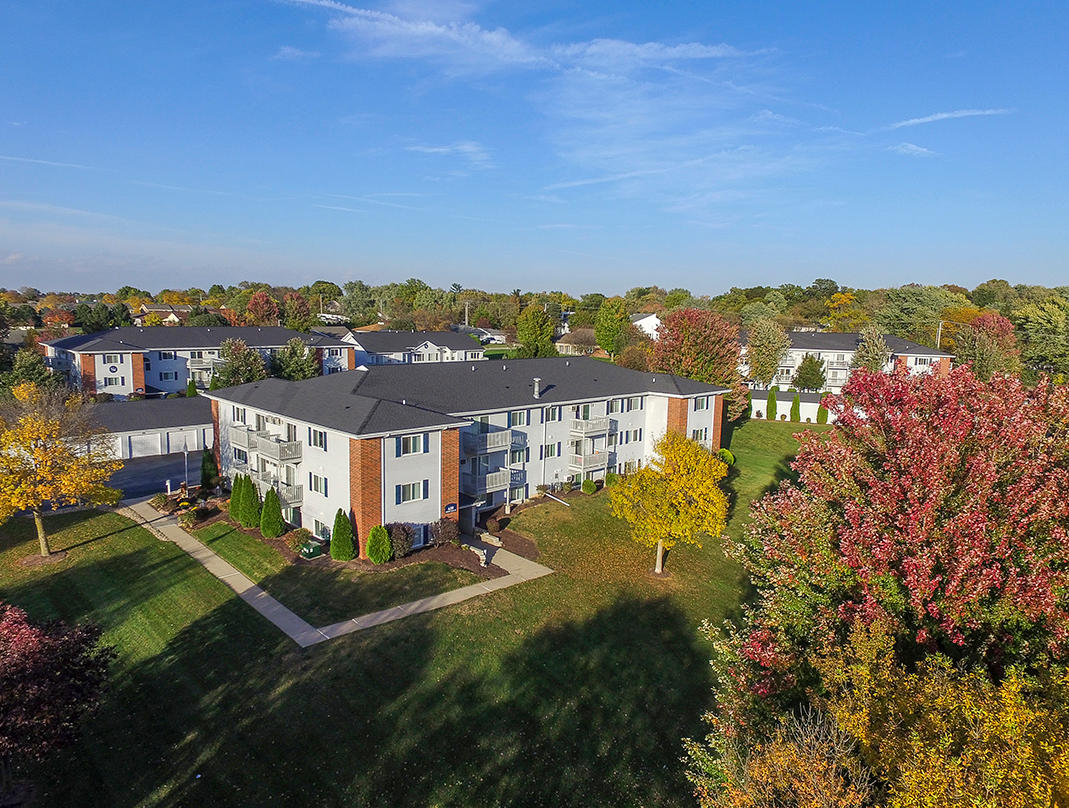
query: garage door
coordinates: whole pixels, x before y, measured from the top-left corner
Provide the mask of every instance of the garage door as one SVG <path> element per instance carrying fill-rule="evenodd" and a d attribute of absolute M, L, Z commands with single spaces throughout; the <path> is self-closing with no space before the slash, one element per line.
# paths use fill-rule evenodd
<path fill-rule="evenodd" d="M 129 438 L 129 444 L 130 452 L 129 457 L 134 458 L 158 455 L 161 454 L 160 447 L 160 438 L 158 433 L 148 433 L 150 434 L 131 435 Z"/>
<path fill-rule="evenodd" d="M 198 430 L 192 429 L 190 430 L 175 430 L 168 433 L 167 438 L 169 447 L 167 451 L 171 453 L 182 452 L 186 447 L 190 451 L 198 450 L 200 446 Z"/>

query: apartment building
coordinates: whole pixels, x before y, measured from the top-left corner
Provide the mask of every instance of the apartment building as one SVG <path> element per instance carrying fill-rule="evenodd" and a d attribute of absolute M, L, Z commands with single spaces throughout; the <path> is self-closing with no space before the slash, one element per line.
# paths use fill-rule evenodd
<path fill-rule="evenodd" d="M 156 396 L 185 391 L 190 377 L 201 390 L 207 388 L 215 369 L 221 364 L 220 347 L 225 340 L 238 339 L 259 352 L 267 361 L 291 339 L 297 338 L 316 351 L 323 375 L 355 368 L 355 350 L 353 346 L 325 335 L 304 333 L 277 327 L 139 327 L 135 326 L 67 337 L 42 343 L 46 362 L 52 371 L 64 374 L 71 386 L 89 393 L 109 393 L 120 399 L 133 394 Z"/>
<path fill-rule="evenodd" d="M 278 492 L 287 521 L 328 539 L 336 510 L 351 514 L 363 555 L 367 532 L 378 523 L 405 522 L 414 526 L 418 543 L 426 540 L 430 524 L 442 517 L 456 519 L 469 532 L 482 514 L 506 503 L 520 503 L 542 487 L 634 470 L 650 460 L 655 442 L 670 428 L 715 449 L 720 445 L 724 389 L 667 374 L 644 373 L 585 358 L 543 358 L 505 361 L 380 365 L 299 382 L 271 379 L 206 393 L 212 402 L 219 466 L 227 476 L 248 472 L 263 492 L 270 486 Z"/>
<path fill-rule="evenodd" d="M 806 355 L 814 356 L 823 363 L 826 382 L 825 390 L 838 393 L 846 383 L 851 371 L 851 366 L 861 338 L 860 333 L 845 333 L 798 331 L 789 331 L 790 348 L 781 361 L 772 384 L 785 388 L 791 384 L 799 365 Z M 951 354 L 891 335 L 883 335 L 890 354 L 883 371 L 889 372 L 897 366 L 906 367 L 912 373 L 918 374 L 934 372 L 945 373 L 950 369 Z M 745 379 L 749 377 L 749 367 L 746 363 L 746 331 L 740 334 L 742 345 L 742 361 L 740 371 Z"/>
<path fill-rule="evenodd" d="M 321 327 L 317 332 L 336 337 L 354 346 L 356 350 L 356 365 L 366 365 L 469 361 L 478 361 L 484 358 L 483 347 L 479 342 L 464 334 L 446 331 L 398 331 L 394 330 L 358 331 L 335 327 Z"/>

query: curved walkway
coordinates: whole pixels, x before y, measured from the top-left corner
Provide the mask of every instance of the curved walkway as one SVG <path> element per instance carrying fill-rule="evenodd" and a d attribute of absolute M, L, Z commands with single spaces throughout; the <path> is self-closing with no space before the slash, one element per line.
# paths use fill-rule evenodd
<path fill-rule="evenodd" d="M 314 627 L 273 597 L 213 551 L 180 527 L 173 517 L 159 513 L 144 499 L 123 501 L 120 511 L 161 539 L 173 542 L 233 590 L 243 600 L 300 646 L 304 648 L 357 631 L 401 619 L 412 615 L 431 611 L 550 574 L 552 569 L 500 548 L 474 539 L 467 542 L 485 551 L 488 563 L 492 562 L 506 571 L 507 575 L 367 614 L 319 628 Z"/>

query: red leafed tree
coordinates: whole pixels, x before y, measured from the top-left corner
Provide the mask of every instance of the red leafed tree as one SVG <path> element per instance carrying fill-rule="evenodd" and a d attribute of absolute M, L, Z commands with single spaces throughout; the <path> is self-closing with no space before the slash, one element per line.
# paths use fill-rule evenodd
<path fill-rule="evenodd" d="M 246 325 L 246 317 L 240 312 L 231 308 L 225 308 L 221 310 L 221 315 L 225 318 L 230 326 L 242 326 Z"/>
<path fill-rule="evenodd" d="M 988 313 L 978 317 L 962 328 L 957 337 L 955 353 L 957 364 L 969 364 L 975 375 L 986 381 L 998 373 L 1013 373 L 1020 370 L 1020 353 L 1013 324 L 1009 320 L 997 313 Z"/>
<path fill-rule="evenodd" d="M 1069 656 L 1069 391 L 1044 382 L 1029 391 L 1014 377 L 998 376 L 986 384 L 963 367 L 945 376 L 911 376 L 903 370 L 887 375 L 856 370 L 841 396 L 826 397 L 825 404 L 838 420 L 831 435 L 807 434 L 793 467 L 798 476 L 755 504 L 749 538 L 734 548 L 761 594 L 745 628 L 735 637 L 735 681 L 757 696 L 765 696 L 804 680 L 807 654 L 820 643 L 843 641 L 855 623 L 889 625 L 905 660 L 936 649 L 964 663 L 985 665 L 996 672 L 1011 664 L 1038 667 Z"/>
<path fill-rule="evenodd" d="M 289 292 L 284 296 L 283 303 L 284 325 L 288 328 L 300 331 L 308 330 L 314 323 L 308 300 L 298 292 Z"/>
<path fill-rule="evenodd" d="M 114 651 L 99 645 L 101 629 L 93 624 L 69 627 L 57 622 L 36 626 L 29 622 L 25 611 L 0 602 L 0 798 L 12 791 L 12 768 L 16 763 L 41 759 L 50 752 L 76 739 L 79 722 L 98 707 Z"/>
<path fill-rule="evenodd" d="M 43 318 L 43 324 L 50 326 L 69 326 L 73 324 L 75 320 L 73 313 L 67 310 L 61 309 L 55 309 L 45 314 Z"/>
<path fill-rule="evenodd" d="M 738 328 L 719 314 L 706 310 L 690 308 L 676 310 L 664 316 L 658 331 L 658 338 L 653 344 L 650 360 L 651 371 L 666 372 L 727 388 L 731 391 L 726 398 L 726 416 L 733 420 L 745 412 L 748 405 L 748 393 L 739 371 L 740 347 Z"/>
<path fill-rule="evenodd" d="M 246 307 L 247 315 L 252 323 L 258 325 L 277 325 L 279 314 L 279 308 L 276 301 L 264 291 L 258 291 L 250 297 Z"/>

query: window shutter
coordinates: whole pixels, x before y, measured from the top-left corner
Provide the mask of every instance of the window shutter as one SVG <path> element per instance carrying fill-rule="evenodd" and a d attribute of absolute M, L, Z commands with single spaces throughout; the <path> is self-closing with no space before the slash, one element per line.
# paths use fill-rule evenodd
<path fill-rule="evenodd" d="M 125 386 L 125 376 L 121 376 L 120 379 L 120 381 L 121 385 Z"/>
<path fill-rule="evenodd" d="M 544 445 L 540 445 L 539 458 L 540 461 L 545 459 L 544 456 Z"/>
<path fill-rule="evenodd" d="M 402 496 L 401 492 L 402 488 L 401 485 L 395 485 L 395 504 L 400 505 L 402 501 Z"/>
<path fill-rule="evenodd" d="M 399 436 L 395 438 L 395 457 L 400 457 L 402 453 L 402 438 Z"/>
<path fill-rule="evenodd" d="M 525 448 L 525 462 L 530 462 L 530 447 Z"/>
<path fill-rule="evenodd" d="M 323 488 L 323 495 L 325 498 L 328 494 L 328 479 L 324 477 L 322 482 Z"/>
<path fill-rule="evenodd" d="M 429 499 L 429 480 L 425 479 L 423 482 L 423 499 Z"/>
<path fill-rule="evenodd" d="M 561 456 L 561 442 L 557 441 L 557 457 Z"/>
<path fill-rule="evenodd" d="M 429 445 L 429 433 L 423 433 L 423 452 L 428 454 L 430 450 Z"/>

